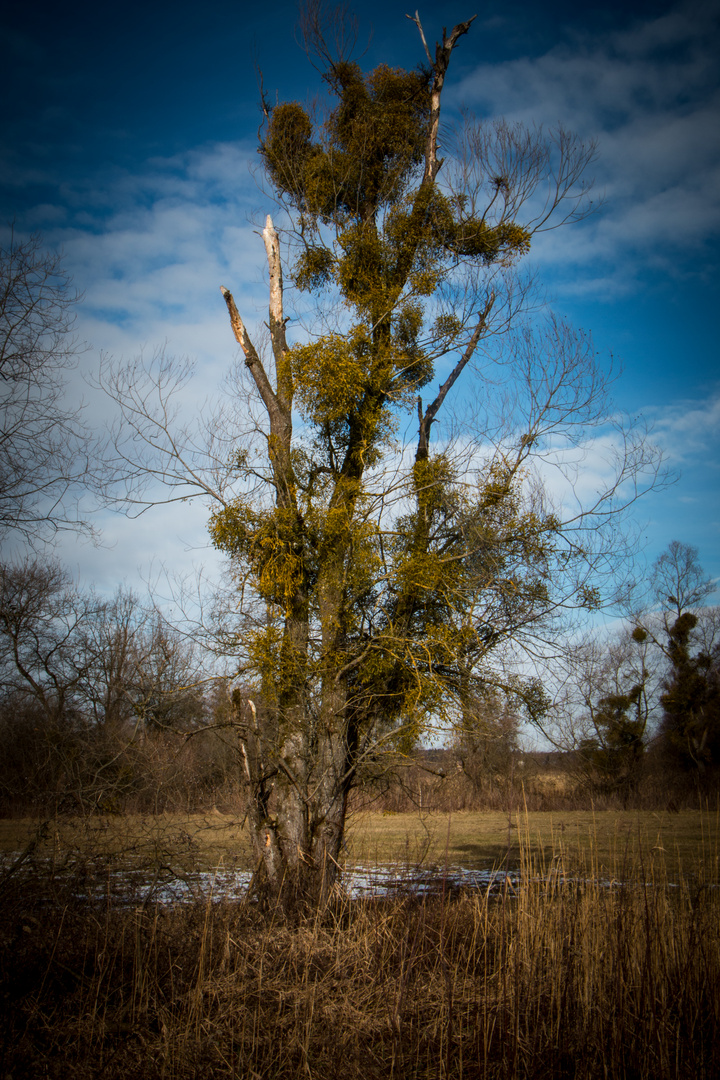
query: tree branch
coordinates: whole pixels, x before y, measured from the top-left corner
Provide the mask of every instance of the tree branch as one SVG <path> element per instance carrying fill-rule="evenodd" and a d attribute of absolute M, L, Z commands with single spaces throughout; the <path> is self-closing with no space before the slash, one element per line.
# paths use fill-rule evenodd
<path fill-rule="evenodd" d="M 279 238 L 269 214 L 266 219 L 266 224 L 262 234 L 267 256 L 270 281 L 269 314 L 269 326 L 277 376 L 277 397 L 286 415 L 290 415 L 293 393 L 292 378 L 287 356 L 288 349 L 285 331 L 286 320 L 283 309 L 283 282 Z"/>
<path fill-rule="evenodd" d="M 237 308 L 232 295 L 223 285 L 219 287 L 228 308 L 231 324 L 236 340 L 242 349 L 245 356 L 245 362 L 252 375 L 258 389 L 269 412 L 277 406 L 276 396 L 268 379 L 259 356 L 248 334 Z"/>
<path fill-rule="evenodd" d="M 422 414 L 422 400 L 418 396 L 418 408 L 419 426 L 418 445 L 416 453 L 416 461 L 427 460 L 429 451 L 429 436 L 431 426 L 448 393 L 457 380 L 472 357 L 482 334 L 495 301 L 495 294 L 492 293 L 481 315 L 471 338 L 462 356 L 440 388 L 435 399 Z"/>
<path fill-rule="evenodd" d="M 440 100 L 445 78 L 453 49 L 461 36 L 467 33 L 476 16 L 472 16 L 468 21 L 456 25 L 448 37 L 444 27 L 442 45 L 436 42 L 435 62 L 432 61 L 417 11 L 415 17 L 407 16 L 417 25 L 427 56 L 433 67 L 433 79 L 431 89 L 431 102 L 430 125 L 426 147 L 425 168 L 422 184 L 433 183 L 442 164 L 442 159 L 437 158 L 437 147 L 440 112 Z"/>

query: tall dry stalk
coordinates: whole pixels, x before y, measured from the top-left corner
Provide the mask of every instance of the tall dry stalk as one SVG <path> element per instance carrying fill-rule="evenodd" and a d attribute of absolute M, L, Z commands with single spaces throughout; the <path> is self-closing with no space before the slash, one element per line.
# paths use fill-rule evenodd
<path fill-rule="evenodd" d="M 445 879 L 436 898 L 350 901 L 337 898 L 312 917 L 291 924 L 248 904 L 231 907 L 208 902 L 175 909 L 80 903 L 72 881 L 35 904 L 27 892 L 13 894 L 0 913 L 0 993 L 6 1020 L 0 1036 L 0 1075 L 185 1080 L 190 1077 L 377 1078 L 474 1078 L 554 1077 L 712 1080 L 720 1060 L 720 895 L 717 851 L 708 844 L 694 873 L 668 882 L 660 852 L 644 850 L 633 864 L 619 846 L 613 881 L 601 874 L 597 849 L 590 848 L 585 865 L 571 865 L 560 834 L 546 858 L 532 853 L 523 819 L 521 879 L 495 894 L 482 890 L 452 893 Z"/>

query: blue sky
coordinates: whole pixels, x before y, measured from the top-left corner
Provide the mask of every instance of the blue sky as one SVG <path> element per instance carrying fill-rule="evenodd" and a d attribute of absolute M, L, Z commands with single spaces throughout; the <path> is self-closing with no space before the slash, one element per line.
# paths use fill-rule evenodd
<path fill-rule="evenodd" d="M 17 232 L 41 231 L 49 245 L 60 247 L 85 300 L 80 312 L 80 334 L 90 345 L 81 362 L 91 372 L 101 353 L 129 357 L 165 344 L 169 352 L 196 357 L 202 394 L 213 389 L 235 353 L 218 285 L 231 287 L 243 315 L 260 320 L 265 302 L 262 245 L 251 224 L 272 209 L 253 177 L 259 114 L 255 61 L 261 66 L 268 96 L 304 100 L 317 90 L 317 75 L 295 42 L 296 4 L 200 6 L 179 1 L 109 7 L 93 3 L 16 5 L 0 19 L 5 44 L 0 125 L 0 222 L 15 219 Z M 614 397 L 621 408 L 648 421 L 680 480 L 671 488 L 638 505 L 650 560 L 674 538 L 697 545 L 706 570 L 720 576 L 720 372 L 717 329 L 720 216 L 720 4 L 707 2 L 582 5 L 511 3 L 467 7 L 464 2 L 419 8 L 427 36 L 433 41 L 446 25 L 479 14 L 454 55 L 444 98 L 448 115 L 463 106 L 486 118 L 500 116 L 553 126 L 559 122 L 598 143 L 595 182 L 606 198 L 601 212 L 577 226 L 546 235 L 532 253 L 555 310 L 592 334 L 597 350 L 624 366 Z M 206 544 L 204 509 L 183 507 L 148 514 L 137 523 L 106 514 L 102 522 L 108 547 L 95 549 L 65 538 L 60 554 L 103 589 L 153 573 L 151 565 L 215 561 Z M 404 2 L 366 3 L 359 25 L 364 64 L 414 65 L 424 57 Z M 103 406 L 89 398 L 98 426 L 104 422 Z"/>

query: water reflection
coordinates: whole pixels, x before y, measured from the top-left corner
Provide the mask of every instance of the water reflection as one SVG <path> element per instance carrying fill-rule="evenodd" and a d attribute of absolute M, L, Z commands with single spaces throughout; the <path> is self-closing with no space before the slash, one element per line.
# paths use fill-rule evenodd
<path fill-rule="evenodd" d="M 339 887 L 351 898 L 388 898 L 402 896 L 430 896 L 466 888 L 495 892 L 508 887 L 514 889 L 519 880 L 519 870 L 473 870 L 461 867 L 435 868 L 400 868 L 393 866 L 361 867 L 345 867 Z M 213 871 L 192 872 L 178 876 L 157 875 L 152 877 L 135 872 L 111 874 L 103 891 L 116 902 L 153 903 L 168 905 L 202 901 L 209 902 L 232 902 L 246 899 L 251 877 L 250 871 L 226 870 L 221 868 Z"/>

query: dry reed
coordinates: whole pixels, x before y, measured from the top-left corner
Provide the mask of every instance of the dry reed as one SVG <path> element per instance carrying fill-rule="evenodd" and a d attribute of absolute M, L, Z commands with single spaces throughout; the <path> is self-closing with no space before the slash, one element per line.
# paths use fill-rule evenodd
<path fill-rule="evenodd" d="M 0 917 L 0 999 L 6 1017 L 0 1033 L 0 1077 L 25 1078 L 243 1078 L 416 1078 L 545 1077 L 713 1080 L 720 1064 L 720 911 L 716 852 L 706 852 L 706 870 L 671 883 L 651 851 L 630 866 L 617 865 L 615 881 L 601 880 L 591 854 L 586 868 L 567 872 L 561 845 L 546 865 L 536 865 L 525 846 L 520 884 L 507 883 L 497 892 L 452 892 L 440 876 L 437 896 L 351 901 L 339 898 L 321 912 L 291 923 L 244 903 L 232 907 L 211 902 L 174 908 L 81 901 L 77 879 L 47 882 L 18 873 L 7 887 Z"/>

